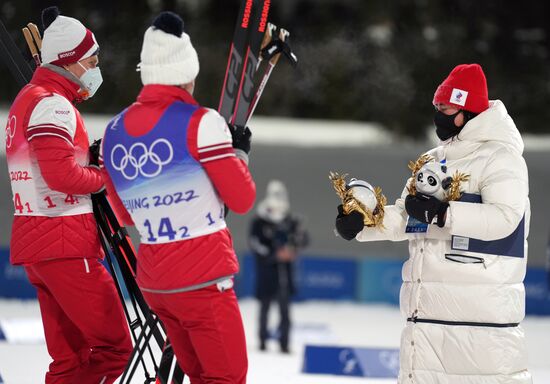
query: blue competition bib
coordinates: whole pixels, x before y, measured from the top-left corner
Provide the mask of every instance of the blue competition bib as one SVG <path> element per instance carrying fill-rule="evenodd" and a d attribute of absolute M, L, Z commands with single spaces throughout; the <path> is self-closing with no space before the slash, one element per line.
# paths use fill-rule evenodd
<path fill-rule="evenodd" d="M 104 163 L 119 194 L 149 181 L 153 178 L 166 178 L 171 176 L 182 175 L 200 166 L 189 154 L 186 141 L 187 135 L 187 129 L 191 116 L 199 107 L 183 103 L 173 103 L 164 113 L 153 129 L 142 136 L 134 137 L 127 134 L 124 125 L 125 111 L 111 121 L 107 128 L 103 145 L 104 155 Z"/>
<path fill-rule="evenodd" d="M 141 235 L 141 242 L 151 244 L 169 242 L 192 238 L 215 232 L 226 227 L 223 215 L 223 205 L 202 166 L 190 155 L 187 144 L 187 132 L 193 115 L 200 107 L 180 102 L 176 102 L 167 108 L 153 129 L 139 137 L 130 136 L 125 129 L 124 122 L 125 111 L 116 117 L 107 127 L 103 144 L 103 156 L 104 164 L 119 195 Z"/>

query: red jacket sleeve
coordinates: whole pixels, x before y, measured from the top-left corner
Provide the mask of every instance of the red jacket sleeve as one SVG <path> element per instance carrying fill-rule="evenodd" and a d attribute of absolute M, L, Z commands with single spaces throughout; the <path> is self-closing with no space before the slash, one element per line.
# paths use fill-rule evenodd
<path fill-rule="evenodd" d="M 128 212 L 116 191 L 111 179 L 106 169 L 102 166 L 101 172 L 105 185 L 107 193 L 107 197 L 111 206 L 118 218 L 121 223 L 126 226 L 133 226 L 134 224 L 130 214 Z"/>
<path fill-rule="evenodd" d="M 193 115 L 187 134 L 187 142 L 189 151 L 192 157 L 202 165 L 222 200 L 231 211 L 240 214 L 244 214 L 252 208 L 255 200 L 256 188 L 246 163 L 237 157 L 231 143 L 231 136 L 224 119 L 215 112 L 205 109 L 200 109 Z M 202 135 L 203 145 L 199 147 L 199 134 Z"/>
<path fill-rule="evenodd" d="M 71 194 L 87 194 L 100 191 L 104 184 L 99 169 L 94 167 L 82 166 L 76 163 L 74 147 L 68 142 L 61 138 L 50 136 L 34 137 L 29 143 L 32 151 L 35 155 L 43 178 L 50 189 L 64 193 Z"/>
<path fill-rule="evenodd" d="M 225 203 L 230 210 L 238 214 L 245 214 L 253 207 L 256 195 L 256 187 L 247 166 L 244 161 L 236 157 L 228 157 L 208 162 L 202 164 L 224 203 Z"/>

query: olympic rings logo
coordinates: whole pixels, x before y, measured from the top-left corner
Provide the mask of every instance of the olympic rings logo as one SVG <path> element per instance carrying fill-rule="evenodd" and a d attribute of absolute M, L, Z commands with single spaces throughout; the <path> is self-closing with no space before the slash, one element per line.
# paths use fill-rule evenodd
<path fill-rule="evenodd" d="M 154 141 L 149 148 L 143 143 L 139 142 L 135 143 L 127 150 L 123 145 L 119 144 L 115 145 L 111 152 L 111 163 L 114 169 L 120 172 L 128 180 L 133 180 L 140 175 L 149 178 L 155 177 L 161 173 L 163 166 L 169 164 L 173 158 L 173 148 L 168 140 L 162 138 Z M 164 146 L 164 151 L 161 150 Z"/>
<path fill-rule="evenodd" d="M 8 121 L 7 126 L 6 124 L 5 132 L 6 148 L 10 148 L 13 143 L 13 139 L 15 135 L 16 129 L 16 116 L 12 115 Z"/>

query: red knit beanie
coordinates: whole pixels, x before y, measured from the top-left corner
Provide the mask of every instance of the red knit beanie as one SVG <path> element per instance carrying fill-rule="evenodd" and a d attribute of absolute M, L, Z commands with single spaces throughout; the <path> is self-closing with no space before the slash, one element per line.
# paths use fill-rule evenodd
<path fill-rule="evenodd" d="M 486 78 L 480 65 L 478 64 L 462 64 L 455 67 L 449 75 L 441 84 L 437 89 L 434 95 L 433 104 L 449 104 L 474 113 L 480 113 L 488 109 L 489 105 L 487 85 Z"/>

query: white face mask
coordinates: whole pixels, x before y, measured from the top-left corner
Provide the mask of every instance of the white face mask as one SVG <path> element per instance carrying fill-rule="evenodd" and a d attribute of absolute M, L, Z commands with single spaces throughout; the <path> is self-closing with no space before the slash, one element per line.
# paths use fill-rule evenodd
<path fill-rule="evenodd" d="M 99 67 L 95 67 L 90 69 L 85 68 L 79 61 L 78 64 L 86 71 L 80 78 L 80 80 L 86 88 L 86 90 L 88 93 L 86 99 L 93 97 L 96 92 L 102 84 L 103 80 L 100 69 Z"/>

